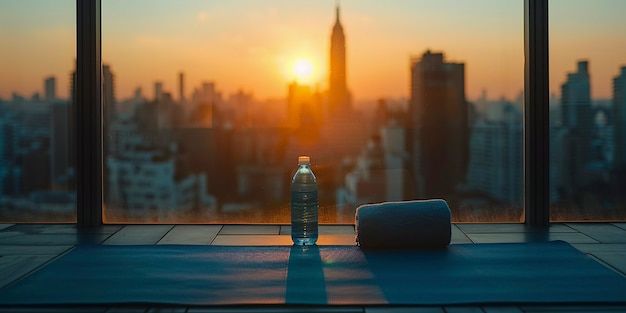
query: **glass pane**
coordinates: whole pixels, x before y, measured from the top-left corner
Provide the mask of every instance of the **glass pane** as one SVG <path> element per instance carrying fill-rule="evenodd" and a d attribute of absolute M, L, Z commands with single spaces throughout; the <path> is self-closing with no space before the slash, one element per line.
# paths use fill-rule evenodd
<path fill-rule="evenodd" d="M 626 102 L 626 38 L 622 31 L 626 26 L 622 13 L 626 10 L 626 2 L 609 0 L 589 1 L 551 0 L 549 9 L 550 67 L 550 117 L 551 219 L 556 221 L 573 220 L 626 220 Z"/>
<path fill-rule="evenodd" d="M 70 129 L 71 87 L 76 50 L 75 1 L 69 0 L 48 1 L 28 0 L 12 1 L 0 1 L 0 40 L 2 47 L 0 78 L 0 222 L 76 222 L 76 196 L 74 184 L 74 162 L 70 157 L 72 133 Z"/>
<path fill-rule="evenodd" d="M 471 1 L 342 1 L 339 9 L 333 2 L 307 1 L 135 1 L 107 0 L 102 3 L 102 28 L 104 75 L 105 145 L 104 212 L 106 222 L 191 223 L 289 223 L 289 188 L 300 155 L 309 155 L 319 184 L 320 218 L 321 223 L 353 223 L 356 206 L 373 202 L 436 198 L 448 200 L 455 221 L 519 221 L 522 217 L 522 160 L 523 2 L 491 0 Z"/>

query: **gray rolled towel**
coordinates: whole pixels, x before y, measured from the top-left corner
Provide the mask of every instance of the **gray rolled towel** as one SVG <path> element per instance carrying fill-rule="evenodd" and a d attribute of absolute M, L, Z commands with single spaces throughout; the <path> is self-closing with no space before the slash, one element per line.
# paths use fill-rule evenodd
<path fill-rule="evenodd" d="M 449 245 L 451 237 L 451 211 L 445 200 L 438 199 L 428 200 L 404 201 L 362 205 L 356 209 L 355 217 L 356 243 L 363 249 L 403 249 L 426 248 L 440 248 Z"/>

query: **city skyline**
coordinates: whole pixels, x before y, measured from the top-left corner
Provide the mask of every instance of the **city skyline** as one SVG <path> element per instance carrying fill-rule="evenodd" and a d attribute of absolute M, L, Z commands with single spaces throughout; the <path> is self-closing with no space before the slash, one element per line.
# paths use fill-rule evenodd
<path fill-rule="evenodd" d="M 302 57 L 310 59 L 314 65 L 312 81 L 303 83 L 327 89 L 328 47 L 335 3 L 301 2 L 298 6 L 282 1 L 267 3 L 241 1 L 224 3 L 199 4 L 195 2 L 179 2 L 173 11 L 171 3 L 157 2 L 147 8 L 140 2 L 103 2 L 103 61 L 111 66 L 118 76 L 117 91 L 118 99 L 130 98 L 137 87 L 142 87 L 145 95 L 153 94 L 152 87 L 155 81 L 161 81 L 165 90 L 176 93 L 178 72 L 186 72 L 186 96 L 203 81 L 211 81 L 227 95 L 240 89 L 254 93 L 256 98 L 283 98 L 288 83 L 295 79 L 290 69 L 295 60 Z M 408 98 L 409 73 L 408 66 L 410 58 L 429 49 L 446 53 L 448 61 L 466 63 L 468 99 L 478 99 L 485 88 L 490 98 L 506 97 L 513 100 L 523 88 L 523 3 L 484 2 L 476 6 L 448 0 L 444 4 L 424 2 L 383 6 L 379 3 L 364 1 L 342 1 L 342 22 L 346 33 L 348 85 L 356 101 L 384 98 Z M 7 100 L 13 92 L 29 97 L 36 91 L 43 95 L 42 78 L 52 76 L 57 77 L 57 94 L 64 99 L 69 92 L 69 74 L 73 68 L 75 44 L 73 2 L 68 1 L 66 6 L 58 5 L 22 20 L 9 17 L 0 23 L 3 29 L 16 30 L 7 32 L 2 41 L 8 42 L 7 71 L 0 75 L 0 97 Z M 591 59 L 590 72 L 593 81 L 591 94 L 593 98 L 610 98 L 612 80 L 626 60 L 610 54 L 626 49 L 626 41 L 615 36 L 615 8 L 596 6 L 586 20 L 602 20 L 583 30 L 562 15 L 577 16 L 586 10 L 584 3 L 553 1 L 551 5 L 551 92 L 558 95 L 559 89 L 571 67 L 579 59 Z M 22 4 L 3 3 L 3 11 L 19 14 Z M 51 46 L 45 58 L 37 57 L 41 46 Z M 446 5 L 454 4 L 459 10 L 444 10 Z M 608 38 L 618 38 L 610 44 L 612 49 L 606 49 Z M 459 27 L 472 33 L 471 39 L 463 32 L 458 32 Z M 229 56 L 219 57 L 222 50 L 231 51 Z M 167 24 L 159 16 L 170 13 Z M 411 12 L 418 12 L 415 18 L 410 18 Z"/>
<path fill-rule="evenodd" d="M 133 100 L 118 93 L 129 73 L 116 63 L 102 62 L 103 172 L 104 219 L 109 222 L 131 220 L 161 222 L 180 219 L 209 221 L 240 220 L 242 214 L 255 212 L 259 222 L 279 222 L 287 216 L 288 180 L 294 161 L 299 155 L 311 155 L 319 176 L 320 207 L 326 222 L 351 221 L 356 207 L 364 203 L 431 198 L 446 199 L 457 221 L 480 219 L 516 221 L 522 219 L 523 171 L 523 106 L 521 93 L 494 101 L 493 90 L 480 89 L 480 98 L 472 98 L 467 89 L 476 76 L 470 75 L 471 64 L 449 57 L 447 49 L 427 49 L 420 55 L 409 55 L 410 97 L 400 100 L 381 95 L 374 105 L 353 105 L 361 74 L 350 67 L 350 51 L 369 51 L 352 47 L 348 25 L 337 4 L 329 38 L 326 75 L 319 74 L 320 85 L 305 81 L 315 69 L 311 57 L 302 54 L 286 69 L 298 78 L 287 80 L 287 97 L 277 101 L 260 101 L 253 87 L 234 94 L 217 79 L 189 86 L 188 71 L 176 71 L 177 88 L 158 78 L 150 81 L 154 89 L 135 90 Z M 551 204 L 557 213 L 565 206 L 569 216 L 601 215 L 605 217 L 623 215 L 622 183 L 626 175 L 617 147 L 621 141 L 621 101 L 623 90 L 620 78 L 614 78 L 613 102 L 592 107 L 592 63 L 589 58 L 578 58 L 574 71 L 568 63 L 560 89 L 561 99 L 550 98 L 550 184 Z M 47 75 L 39 83 L 44 88 L 29 99 L 16 97 L 0 103 L 0 196 L 7 209 L 0 216 L 18 215 L 16 208 L 39 211 L 38 203 L 63 198 L 63 207 L 52 209 L 67 217 L 75 203 L 74 121 L 71 113 L 78 103 L 57 98 L 57 78 Z M 224 62 L 229 74 L 237 75 L 240 80 L 269 77 L 273 72 L 242 71 L 234 65 L 255 60 L 234 52 L 232 58 L 242 62 Z M 157 49 L 136 61 L 152 65 L 157 71 L 182 60 L 155 63 L 150 58 L 168 53 Z M 79 88 L 75 75 L 68 75 L 73 89 Z M 145 78 L 155 74 L 147 70 L 138 74 Z M 199 14 L 199 20 L 210 20 L 210 16 Z M 362 69 L 375 68 L 381 64 L 372 63 Z M 372 88 L 371 92 L 381 93 L 381 89 Z M 379 74 L 378 81 L 388 81 Z"/>

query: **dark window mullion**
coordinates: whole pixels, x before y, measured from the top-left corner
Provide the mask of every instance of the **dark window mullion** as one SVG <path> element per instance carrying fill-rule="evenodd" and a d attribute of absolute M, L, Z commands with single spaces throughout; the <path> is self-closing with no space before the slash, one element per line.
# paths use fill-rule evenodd
<path fill-rule="evenodd" d="M 102 224 L 102 153 L 101 62 L 101 0 L 76 0 L 76 7 L 77 28 L 76 91 L 73 113 L 75 118 L 76 160 L 77 224 L 86 227 L 98 226 Z"/>
<path fill-rule="evenodd" d="M 524 5 L 525 72 L 524 85 L 524 198 L 525 222 L 532 226 L 547 226 L 549 222 L 549 186 L 550 182 L 549 169 L 549 82 L 548 59 L 548 0 L 525 0 Z"/>

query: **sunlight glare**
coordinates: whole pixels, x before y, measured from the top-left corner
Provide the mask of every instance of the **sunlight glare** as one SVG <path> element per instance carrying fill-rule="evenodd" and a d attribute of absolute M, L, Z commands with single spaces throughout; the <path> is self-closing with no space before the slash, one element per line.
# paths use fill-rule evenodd
<path fill-rule="evenodd" d="M 312 75 L 313 71 L 313 65 L 311 61 L 307 59 L 298 59 L 294 64 L 292 68 L 293 72 L 296 76 L 296 78 L 300 80 L 304 80 L 308 78 Z"/>

